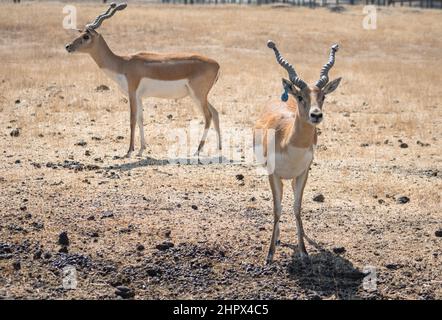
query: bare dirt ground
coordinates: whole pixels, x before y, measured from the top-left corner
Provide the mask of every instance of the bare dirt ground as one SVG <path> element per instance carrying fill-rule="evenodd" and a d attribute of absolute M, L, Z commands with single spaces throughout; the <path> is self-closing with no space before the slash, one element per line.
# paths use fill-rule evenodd
<path fill-rule="evenodd" d="M 434 10 L 379 8 L 377 30 L 362 29 L 362 7 L 349 8 L 340 14 L 321 9 L 254 7 L 222 7 L 144 6 L 131 4 L 99 29 L 114 52 L 122 54 L 139 51 L 193 51 L 207 55 L 220 62 L 222 73 L 209 99 L 221 114 L 225 159 L 232 160 L 231 164 L 171 164 L 169 132 L 186 129 L 193 120 L 202 130 L 202 118 L 188 97 L 181 101 L 145 99 L 144 118 L 148 150 L 142 158 L 122 159 L 128 147 L 129 117 L 127 100 L 87 55 L 68 55 L 63 48 L 76 34 L 62 29 L 63 3 L 0 4 L 0 298 L 116 299 L 116 286 L 127 286 L 136 299 L 178 298 L 349 299 L 442 299 L 441 129 L 442 11 Z M 303 218 L 306 234 L 317 243 L 306 243 L 311 262 L 302 264 L 296 256 L 296 233 L 292 208 L 293 196 L 287 183 L 281 228 L 282 243 L 271 266 L 264 266 L 273 220 L 271 194 L 267 181 L 247 159 L 247 145 L 252 139 L 250 130 L 264 104 L 280 99 L 282 72 L 265 42 L 273 38 L 304 79 L 315 82 L 332 42 L 342 45 L 330 77 L 343 76 L 341 87 L 325 101 L 325 117 L 303 202 Z M 79 28 L 103 10 L 102 5 L 78 4 Z M 75 266 L 79 282 L 75 291 L 63 288 L 63 267 Z M 215 148 L 215 134 L 212 130 L 202 160 L 212 159 Z M 367 286 L 369 266 L 374 271 L 376 287 Z M 69 246 L 62 246 L 58 243 L 61 232 L 67 232 Z M 189 137 L 188 148 L 194 153 L 198 139 Z M 323 202 L 312 201 L 319 192 L 325 197 Z M 109 90 L 96 90 L 99 85 L 109 86 Z M 401 197 L 409 197 L 409 202 L 401 204 Z"/>

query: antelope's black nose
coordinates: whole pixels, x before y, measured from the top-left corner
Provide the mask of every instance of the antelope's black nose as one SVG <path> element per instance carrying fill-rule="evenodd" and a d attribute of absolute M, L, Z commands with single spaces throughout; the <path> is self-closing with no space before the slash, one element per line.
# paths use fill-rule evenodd
<path fill-rule="evenodd" d="M 312 119 L 317 120 L 317 121 L 322 119 L 323 115 L 322 113 L 310 113 L 311 120 Z"/>
<path fill-rule="evenodd" d="M 65 48 L 69 53 L 70 51 L 70 44 L 67 44 L 65 47 Z"/>

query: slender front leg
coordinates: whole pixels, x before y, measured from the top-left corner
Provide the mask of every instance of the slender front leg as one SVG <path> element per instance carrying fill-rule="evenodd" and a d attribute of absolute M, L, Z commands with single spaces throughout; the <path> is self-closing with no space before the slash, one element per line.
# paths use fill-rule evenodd
<path fill-rule="evenodd" d="M 269 180 L 272 192 L 273 197 L 273 201 L 274 221 L 273 230 L 269 250 L 266 262 L 268 265 L 272 262 L 275 251 L 276 244 L 279 238 L 279 222 L 282 210 L 282 205 L 283 185 L 282 180 L 278 177 L 274 175 L 270 175 Z"/>
<path fill-rule="evenodd" d="M 303 226 L 301 218 L 301 206 L 303 194 L 304 189 L 307 181 L 309 168 L 307 168 L 301 175 L 297 177 L 292 180 L 292 186 L 294 194 L 295 200 L 294 207 L 294 211 L 296 220 L 298 240 L 298 246 L 300 253 L 301 258 L 307 258 L 308 254 L 305 247 L 304 240 L 304 233 Z"/>
<path fill-rule="evenodd" d="M 143 152 L 146 148 L 145 143 L 144 133 L 143 122 L 143 106 L 141 98 L 138 95 L 136 100 L 137 102 L 137 121 L 139 129 L 140 139 L 140 149 L 138 155 L 139 156 L 141 157 L 143 153 Z"/>
<path fill-rule="evenodd" d="M 132 153 L 134 149 L 135 129 L 137 117 L 137 102 L 136 93 L 134 92 L 129 92 L 130 113 L 130 144 L 129 149 L 126 155 L 127 158 L 130 158 Z"/>

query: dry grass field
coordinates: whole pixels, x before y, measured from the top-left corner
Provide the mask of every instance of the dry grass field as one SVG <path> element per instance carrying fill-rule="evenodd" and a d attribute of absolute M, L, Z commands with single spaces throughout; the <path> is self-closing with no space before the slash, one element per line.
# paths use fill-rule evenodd
<path fill-rule="evenodd" d="M 442 127 L 442 11 L 383 7 L 378 10 L 377 30 L 362 29 L 362 7 L 350 7 L 338 14 L 325 9 L 229 6 L 162 6 L 131 4 L 98 29 L 116 54 L 144 51 L 173 52 L 199 52 L 219 61 L 222 73 L 209 99 L 220 112 L 225 147 L 223 155 L 231 164 L 169 164 L 170 130 L 185 129 L 194 121 L 202 131 L 202 117 L 189 98 L 178 101 L 151 99 L 144 100 L 144 124 L 148 147 L 143 158 L 122 159 L 129 145 L 129 106 L 124 96 L 86 54 L 69 55 L 63 47 L 77 35 L 62 28 L 64 2 L 26 2 L 19 5 L 0 3 L 0 298 L 69 299 L 73 298 L 116 299 L 115 286 L 124 285 L 134 292 L 136 299 L 260 298 L 265 299 L 442 299 L 442 213 L 441 209 Z M 307 243 L 311 261 L 301 264 L 296 255 L 296 232 L 292 208 L 293 196 L 287 183 L 281 226 L 281 242 L 272 265 L 264 266 L 273 223 L 271 194 L 266 177 L 258 175 L 246 152 L 251 140 L 251 129 L 264 105 L 281 97 L 281 76 L 286 76 L 265 44 L 272 38 L 306 81 L 314 82 L 333 42 L 342 45 L 330 78 L 344 77 L 339 89 L 326 100 L 324 120 L 303 202 L 304 231 L 317 244 Z M 82 27 L 104 9 L 101 5 L 81 2 L 77 4 L 78 27 Z M 63 267 L 73 264 L 79 277 L 76 290 L 63 288 Z M 202 158 L 210 159 L 216 147 L 215 133 L 212 129 Z M 366 286 L 368 267 L 376 271 L 376 288 Z M 67 232 L 70 242 L 64 250 L 58 243 L 60 232 Z M 193 154 L 199 141 L 190 137 L 188 147 Z M 317 193 L 324 195 L 324 202 L 312 201 Z M 397 199 L 406 195 L 411 201 L 403 204 Z M 99 85 L 109 86 L 110 90 L 96 90 Z M 136 150 L 140 147 L 137 129 Z M 18 137 L 10 134 L 18 128 Z"/>

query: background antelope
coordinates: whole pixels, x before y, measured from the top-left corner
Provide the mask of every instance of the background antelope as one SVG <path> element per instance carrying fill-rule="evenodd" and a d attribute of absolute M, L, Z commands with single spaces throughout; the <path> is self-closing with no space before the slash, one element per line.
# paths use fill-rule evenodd
<path fill-rule="evenodd" d="M 138 122 L 140 137 L 140 151 L 138 155 L 141 156 L 145 148 L 145 143 L 143 125 L 143 116 L 142 97 L 152 97 L 174 99 L 180 99 L 189 95 L 202 111 L 205 123 L 203 134 L 198 146 L 197 155 L 204 145 L 212 119 L 217 133 L 218 143 L 218 149 L 221 150 L 221 138 L 218 112 L 207 100 L 208 94 L 218 77 L 220 65 L 214 60 L 201 55 L 184 53 L 162 54 L 143 52 L 125 56 L 116 55 L 110 49 L 101 35 L 95 31 L 104 20 L 113 16 L 116 11 L 126 8 L 126 3 L 118 4 L 112 3 L 106 12 L 100 15 L 91 23 L 86 25 L 84 30 L 79 30 L 82 34 L 65 47 L 69 53 L 76 52 L 88 53 L 105 73 L 118 84 L 122 91 L 128 95 L 130 106 L 130 145 L 126 156 L 129 157 L 134 150 L 135 127 Z"/>
<path fill-rule="evenodd" d="M 329 82 L 328 73 L 335 61 L 335 54 L 338 49 L 338 45 L 332 45 L 329 60 L 321 70 L 319 80 L 312 86 L 307 85 L 297 74 L 293 66 L 283 58 L 273 42 L 269 40 L 268 45 L 274 52 L 278 62 L 288 73 L 290 80 L 282 79 L 284 92 L 281 98 L 283 102 L 278 105 L 271 105 L 267 107 L 255 125 L 256 138 L 254 146 L 263 148 L 265 156 L 269 159 L 270 154 L 274 152 L 274 170 L 268 175 L 273 197 L 274 225 L 267 259 L 267 263 L 272 262 L 276 244 L 279 239 L 279 222 L 282 210 L 283 179 L 291 179 L 295 198 L 294 209 L 298 234 L 298 244 L 301 257 L 306 257 L 307 253 L 303 239 L 304 233 L 301 217 L 301 205 L 303 193 L 306 183 L 309 169 L 313 159 L 313 147 L 317 142 L 316 125 L 323 121 L 323 104 L 326 95 L 334 91 L 339 85 L 341 77 Z M 269 132 L 274 129 L 274 150 L 267 147 Z"/>

